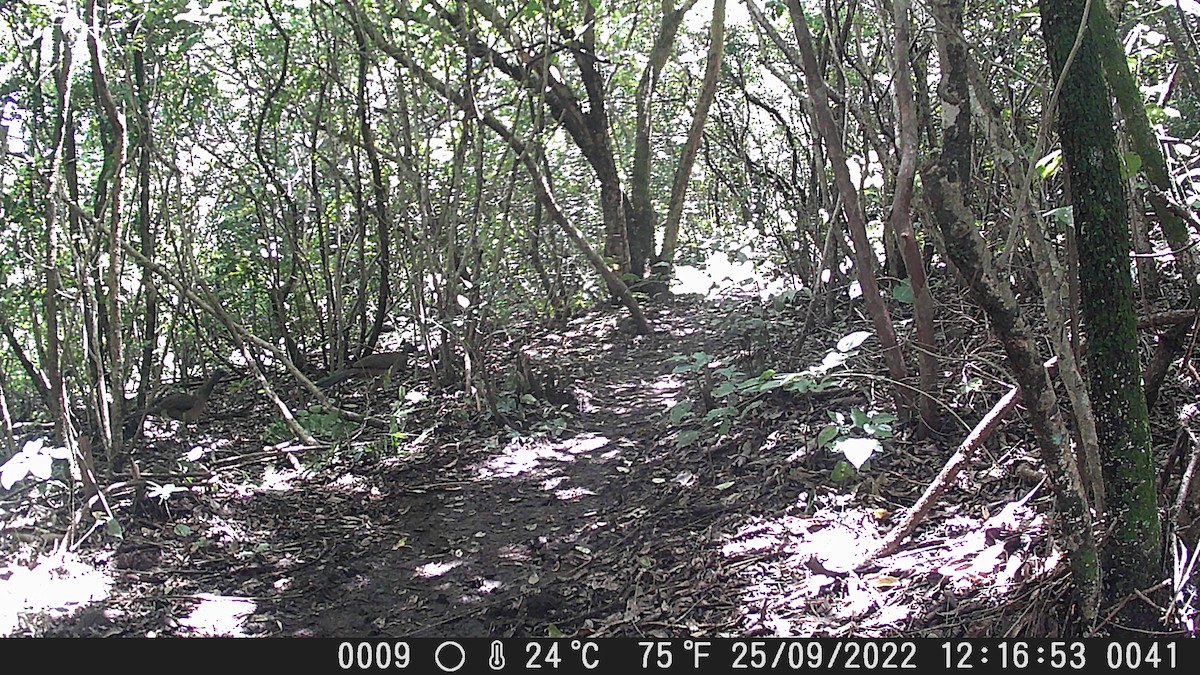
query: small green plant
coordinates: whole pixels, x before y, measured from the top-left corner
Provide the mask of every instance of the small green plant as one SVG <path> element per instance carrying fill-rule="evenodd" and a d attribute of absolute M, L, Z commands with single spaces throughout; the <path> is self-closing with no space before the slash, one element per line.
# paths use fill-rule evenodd
<path fill-rule="evenodd" d="M 879 441 L 893 437 L 892 423 L 897 419 L 893 414 L 881 412 L 869 414 L 858 408 L 853 408 L 848 418 L 843 412 L 832 411 L 828 413 L 832 423 L 824 427 L 818 435 L 818 447 L 826 447 L 844 456 L 835 465 L 830 478 L 836 481 L 841 482 L 855 475 L 883 445 Z"/>
<path fill-rule="evenodd" d="M 426 401 L 428 397 L 423 392 L 412 390 L 408 390 L 405 386 L 400 386 L 397 400 L 392 404 L 389 425 L 389 431 L 394 441 L 397 446 L 408 437 L 408 428 L 411 416 L 417 404 Z"/>
<path fill-rule="evenodd" d="M 764 404 L 765 395 L 775 390 L 793 393 L 820 392 L 830 385 L 825 379 L 816 379 L 804 373 L 780 373 L 773 369 L 764 370 L 759 375 L 751 377 L 733 367 L 710 369 L 712 357 L 704 352 L 697 352 L 690 355 L 679 355 L 672 357 L 672 361 L 678 363 L 673 372 L 678 373 L 700 372 L 705 412 L 700 421 L 704 428 L 711 429 L 719 436 L 727 435 L 736 421 Z M 694 415 L 696 404 L 692 399 L 683 399 L 675 404 L 668 413 L 672 423 L 678 426 Z M 697 441 L 703 432 L 695 429 L 684 429 L 676 436 L 676 447 L 686 447 Z"/>
<path fill-rule="evenodd" d="M 306 430 L 315 435 L 343 439 L 351 426 L 334 412 L 324 409 L 319 405 L 313 405 L 308 408 L 299 410 L 295 412 L 296 419 Z"/>

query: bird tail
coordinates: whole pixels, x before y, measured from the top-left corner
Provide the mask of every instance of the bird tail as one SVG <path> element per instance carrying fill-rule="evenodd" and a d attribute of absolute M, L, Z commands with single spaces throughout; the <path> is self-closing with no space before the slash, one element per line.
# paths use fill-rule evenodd
<path fill-rule="evenodd" d="M 357 373 L 352 370 L 343 370 L 335 372 L 315 383 L 318 388 L 325 389 L 342 382 L 352 379 Z"/>

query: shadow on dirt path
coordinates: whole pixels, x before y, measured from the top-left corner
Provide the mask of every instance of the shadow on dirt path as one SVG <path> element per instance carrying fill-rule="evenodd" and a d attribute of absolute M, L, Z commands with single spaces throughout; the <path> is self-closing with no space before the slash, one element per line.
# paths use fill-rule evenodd
<path fill-rule="evenodd" d="M 322 546 L 308 554 L 317 560 L 272 582 L 281 592 L 261 607 L 287 635 L 547 636 L 556 628 L 573 634 L 620 635 L 655 629 L 656 619 L 666 631 L 687 621 L 706 631 L 721 630 L 736 620 L 709 544 L 715 511 L 679 513 L 679 488 L 655 443 L 664 430 L 664 416 L 685 383 L 673 371 L 672 355 L 714 348 L 706 322 L 719 320 L 697 304 L 659 309 L 655 336 L 621 336 L 613 319 L 591 315 L 525 349 L 536 367 L 553 369 L 572 386 L 576 405 L 562 430 L 432 446 L 420 462 L 402 461 L 368 475 L 345 475 L 326 486 L 256 497 L 248 507 L 257 514 L 267 507 L 280 516 L 278 538 Z M 285 513 L 296 521 L 292 532 L 283 530 Z"/>

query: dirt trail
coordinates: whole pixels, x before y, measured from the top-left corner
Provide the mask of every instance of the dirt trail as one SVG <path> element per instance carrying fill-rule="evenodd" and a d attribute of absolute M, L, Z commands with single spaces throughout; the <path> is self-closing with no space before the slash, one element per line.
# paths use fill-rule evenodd
<path fill-rule="evenodd" d="M 623 335 L 612 319 L 590 316 L 528 347 L 536 369 L 556 370 L 559 383 L 568 382 L 577 403 L 561 431 L 470 440 L 433 447 L 421 461 L 406 460 L 367 476 L 347 477 L 331 486 L 257 498 L 253 512 L 274 501 L 274 511 L 296 515 L 295 538 L 316 537 L 326 548 L 303 571 L 292 574 L 281 598 L 269 599 L 264 608 L 287 635 L 546 636 L 552 624 L 563 631 L 626 635 L 648 627 L 647 611 L 670 601 L 675 592 L 664 581 L 696 587 L 713 569 L 701 551 L 709 525 L 702 518 L 681 522 L 663 511 L 664 503 L 673 499 L 670 483 L 653 482 L 671 472 L 653 441 L 666 430 L 662 416 L 683 383 L 672 371 L 670 356 L 711 346 L 701 336 L 714 334 L 695 324 L 708 317 L 693 310 L 658 310 L 655 336 Z M 661 614 L 664 625 L 688 613 L 686 608 L 668 608 Z"/>
<path fill-rule="evenodd" d="M 508 412 L 519 432 L 464 416 L 462 403 L 414 410 L 404 436 L 390 446 L 377 432 L 342 442 L 334 453 L 307 453 L 302 460 L 246 463 L 263 447 L 259 438 L 272 413 L 260 403 L 241 404 L 250 394 L 230 392 L 214 401 L 220 420 L 199 431 L 214 442 L 204 461 L 243 468 L 222 470 L 213 486 L 183 492 L 131 524 L 119 548 L 107 543 L 87 551 L 93 565 L 113 576 L 110 596 L 71 619 L 47 621 L 25 635 L 178 635 L 459 637 L 809 635 L 840 636 L 991 634 L 1013 620 L 997 607 L 1016 606 L 1025 634 L 1054 635 L 1058 628 L 1039 624 L 1061 603 L 1062 590 L 1043 593 L 1055 571 L 1039 499 L 1001 510 L 1030 489 L 994 466 L 974 475 L 950 509 L 935 514 L 909 547 L 859 575 L 831 573 L 821 562 L 883 535 L 892 514 L 911 504 L 946 452 L 895 438 L 867 472 L 849 484 L 831 485 L 827 454 L 813 453 L 815 433 L 846 400 L 786 399 L 762 406 L 730 435 L 677 448 L 667 411 L 676 400 L 697 395 L 693 375 L 676 375 L 671 357 L 703 351 L 729 363 L 721 310 L 712 304 L 677 300 L 652 307 L 656 335 L 635 336 L 611 313 L 592 313 L 525 346 L 533 371 L 547 376 L 565 404 L 521 419 L 520 411 Z"/>

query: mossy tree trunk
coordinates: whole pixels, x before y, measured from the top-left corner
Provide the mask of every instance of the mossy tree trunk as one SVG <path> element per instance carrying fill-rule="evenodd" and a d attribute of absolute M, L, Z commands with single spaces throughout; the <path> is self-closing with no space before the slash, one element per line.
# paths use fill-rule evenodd
<path fill-rule="evenodd" d="M 1068 170 L 1080 261 L 1081 313 L 1085 323 L 1089 384 L 1101 450 L 1107 505 L 1106 523 L 1109 535 L 1101 551 L 1107 600 L 1115 601 L 1152 586 L 1161 578 L 1161 537 L 1148 420 L 1138 357 L 1130 259 L 1131 241 L 1110 100 L 1093 19 L 1076 44 L 1087 3 L 1093 17 L 1107 9 L 1097 0 L 1040 0 L 1040 9 L 1050 65 L 1055 80 L 1067 66 L 1057 112 L 1058 129 Z M 1131 627 L 1149 627 L 1155 623 L 1154 609 L 1137 598 L 1124 607 L 1117 623 Z"/>
<path fill-rule="evenodd" d="M 970 60 L 963 34 L 963 0 L 937 0 L 928 5 L 939 26 L 935 34 L 942 76 L 938 92 L 942 110 L 942 149 L 920 171 L 931 215 L 942 233 L 948 255 L 977 304 L 985 311 L 1006 355 L 1006 366 L 1021 389 L 1022 400 L 1027 408 L 1035 442 L 1045 464 L 1050 485 L 1057 496 L 1061 520 L 1058 530 L 1060 541 L 1068 553 L 1080 613 L 1086 623 L 1094 622 L 1099 595 L 1099 572 L 1093 522 L 1054 389 L 1045 370 L 1034 330 L 1023 316 L 1010 285 L 1004 279 L 976 224 L 977 217 L 968 205 L 972 203 L 973 138 L 968 69 Z"/>

